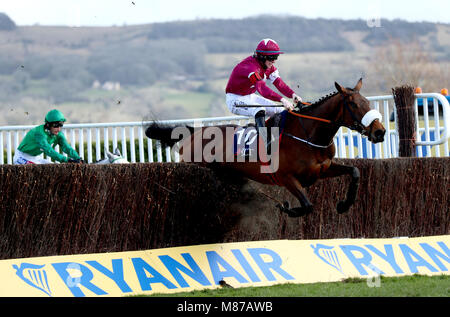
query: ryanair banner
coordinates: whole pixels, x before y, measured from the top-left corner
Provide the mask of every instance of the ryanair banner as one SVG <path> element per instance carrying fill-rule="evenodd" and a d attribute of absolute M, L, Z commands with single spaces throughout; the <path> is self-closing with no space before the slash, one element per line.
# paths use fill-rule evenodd
<path fill-rule="evenodd" d="M 128 252 L 62 256 L 42 257 L 5 260 L 0 261 L 0 296 L 42 296 L 46 297 L 123 296 L 139 294 L 167 293 L 217 288 L 225 283 L 233 287 L 264 286 L 285 283 L 305 283 L 339 281 L 351 277 L 365 278 L 373 284 L 380 275 L 389 276 L 400 276 L 416 274 L 434 275 L 449 274 L 450 262 L 450 235 L 414 238 L 368 239 L 304 240 L 299 241 L 287 240 L 214 244 Z"/>

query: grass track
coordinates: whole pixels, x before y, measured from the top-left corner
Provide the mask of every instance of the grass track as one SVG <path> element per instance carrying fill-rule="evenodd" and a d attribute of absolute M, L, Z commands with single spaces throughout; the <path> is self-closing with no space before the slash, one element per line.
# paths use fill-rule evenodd
<path fill-rule="evenodd" d="M 371 280 L 373 287 L 369 287 L 367 280 L 356 278 L 347 279 L 341 282 L 305 284 L 286 284 L 264 287 L 254 287 L 231 289 L 233 288 L 225 288 L 214 290 L 208 290 L 178 293 L 172 294 L 160 294 L 150 295 L 150 297 L 450 297 L 450 275 L 431 276 L 413 275 L 414 276 L 396 277 L 381 277 L 378 288 L 375 280 Z"/>

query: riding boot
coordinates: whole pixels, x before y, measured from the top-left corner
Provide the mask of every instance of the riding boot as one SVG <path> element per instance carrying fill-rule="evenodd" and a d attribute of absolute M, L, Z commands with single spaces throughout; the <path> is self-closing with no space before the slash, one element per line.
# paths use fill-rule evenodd
<path fill-rule="evenodd" d="M 265 110 L 261 110 L 256 113 L 255 118 L 256 127 L 259 135 L 263 141 L 265 147 L 267 152 L 267 155 L 270 155 L 270 143 L 271 139 L 269 139 L 269 135 L 266 128 L 265 123 Z"/>

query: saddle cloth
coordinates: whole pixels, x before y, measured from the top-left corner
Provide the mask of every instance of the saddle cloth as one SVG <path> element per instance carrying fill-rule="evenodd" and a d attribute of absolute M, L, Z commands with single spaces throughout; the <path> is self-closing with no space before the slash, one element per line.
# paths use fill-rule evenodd
<path fill-rule="evenodd" d="M 235 130 L 233 143 L 235 156 L 245 155 L 247 152 L 250 156 L 257 155 L 258 151 L 258 135 L 256 127 L 253 125 L 248 125 L 240 127 Z M 270 133 L 271 131 L 271 127 L 279 127 L 279 133 L 277 136 L 273 135 L 271 136 L 272 142 L 276 136 L 281 140 L 281 136 L 283 132 L 287 115 L 287 111 L 284 111 L 278 114 L 277 114 L 270 118 L 266 122 L 267 132 Z"/>

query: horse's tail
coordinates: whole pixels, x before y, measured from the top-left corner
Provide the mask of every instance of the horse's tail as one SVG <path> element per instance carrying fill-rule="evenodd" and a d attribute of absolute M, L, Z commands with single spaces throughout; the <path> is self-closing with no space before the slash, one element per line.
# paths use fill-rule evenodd
<path fill-rule="evenodd" d="M 172 132 L 175 128 L 180 127 L 178 126 L 163 125 L 157 122 L 153 122 L 152 124 L 148 126 L 145 132 L 145 133 L 148 138 L 159 140 L 165 145 L 169 146 L 173 146 L 174 144 L 182 139 L 182 135 L 176 138 L 173 137 Z M 192 127 L 186 126 L 192 134 L 194 130 Z"/>

